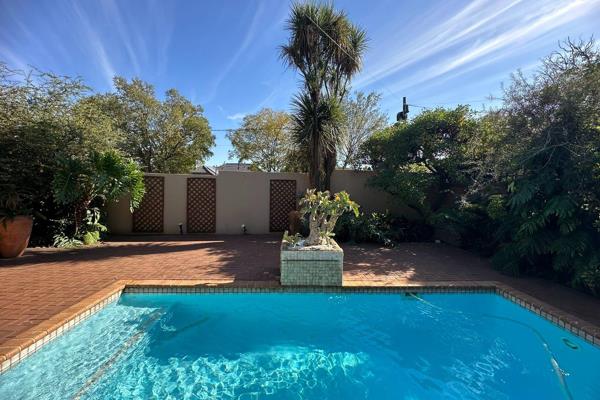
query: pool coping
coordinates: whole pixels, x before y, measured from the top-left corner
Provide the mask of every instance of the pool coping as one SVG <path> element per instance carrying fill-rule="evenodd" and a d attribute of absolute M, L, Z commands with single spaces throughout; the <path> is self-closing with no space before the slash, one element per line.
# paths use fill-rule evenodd
<path fill-rule="evenodd" d="M 304 287 L 282 286 L 277 282 L 263 281 L 187 280 L 119 280 L 57 314 L 45 321 L 0 344 L 0 374 L 4 373 L 41 348 L 106 306 L 118 300 L 122 293 L 190 293 L 270 293 L 274 292 L 311 293 L 319 292 L 354 293 L 494 293 L 546 319 L 557 326 L 567 330 L 590 344 L 600 347 L 600 327 L 596 326 L 503 283 L 495 281 L 435 282 L 419 282 L 383 285 L 359 281 L 350 281 L 339 287 Z"/>

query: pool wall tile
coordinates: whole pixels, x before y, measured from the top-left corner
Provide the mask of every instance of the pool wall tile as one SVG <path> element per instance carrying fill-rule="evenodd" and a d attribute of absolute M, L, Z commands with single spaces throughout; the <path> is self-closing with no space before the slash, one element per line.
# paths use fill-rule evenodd
<path fill-rule="evenodd" d="M 24 332 L 16 338 L 2 344 L 0 356 L 0 373 L 4 373 L 25 359 L 39 350 L 44 346 L 68 331 L 107 305 L 119 299 L 126 282 L 118 282 L 89 297 L 33 328 Z"/>
<path fill-rule="evenodd" d="M 343 287 L 281 286 L 272 282 L 216 282 L 181 280 L 167 280 L 141 281 L 118 281 L 99 292 L 24 333 L 22 338 L 0 347 L 0 374 L 5 372 L 55 339 L 110 304 L 118 300 L 122 293 L 183 294 L 253 293 L 321 293 L 325 292 L 340 293 L 393 294 L 402 293 L 406 295 L 422 293 L 494 293 L 512 302 L 570 332 L 593 345 L 600 346 L 600 327 L 586 324 L 571 315 L 546 304 L 513 288 L 497 282 L 474 281 L 458 282 L 444 282 L 395 286 L 391 285 L 379 286 L 372 282 L 358 283 L 354 282 Z"/>

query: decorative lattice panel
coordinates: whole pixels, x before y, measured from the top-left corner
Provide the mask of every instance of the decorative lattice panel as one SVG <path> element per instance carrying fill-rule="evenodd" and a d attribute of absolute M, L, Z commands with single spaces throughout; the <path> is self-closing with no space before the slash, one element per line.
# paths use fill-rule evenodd
<path fill-rule="evenodd" d="M 139 207 L 133 212 L 133 232 L 163 233 L 164 213 L 164 177 L 156 176 L 145 176 L 144 179 L 146 192 Z"/>
<path fill-rule="evenodd" d="M 289 213 L 297 208 L 296 187 L 296 180 L 270 180 L 270 222 L 269 224 L 271 232 L 281 232 L 288 229 L 289 221 Z"/>
<path fill-rule="evenodd" d="M 216 179 L 206 178 L 189 178 L 187 181 L 187 231 L 190 233 L 212 233 L 216 231 Z"/>

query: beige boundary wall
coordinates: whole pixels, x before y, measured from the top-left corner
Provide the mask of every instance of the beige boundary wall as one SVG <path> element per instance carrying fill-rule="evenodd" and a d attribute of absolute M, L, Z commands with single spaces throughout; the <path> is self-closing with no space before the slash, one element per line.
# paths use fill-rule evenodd
<path fill-rule="evenodd" d="M 216 179 L 216 233 L 225 234 L 240 234 L 242 223 L 246 226 L 249 234 L 258 234 L 269 233 L 270 180 L 296 180 L 297 194 L 299 198 L 308 186 L 308 174 L 296 173 L 276 173 L 224 171 L 215 176 L 192 174 L 146 174 L 150 176 L 164 176 L 164 234 L 179 234 L 178 224 L 182 223 L 186 233 L 187 185 L 187 178 L 203 178 Z M 346 190 L 352 199 L 356 201 L 364 212 L 382 212 L 389 210 L 394 213 L 399 212 L 393 206 L 390 196 L 367 185 L 371 172 L 345 171 L 335 171 L 332 177 L 332 192 Z M 132 234 L 132 215 L 129 210 L 128 199 L 125 198 L 108 206 L 108 227 L 112 234 Z"/>

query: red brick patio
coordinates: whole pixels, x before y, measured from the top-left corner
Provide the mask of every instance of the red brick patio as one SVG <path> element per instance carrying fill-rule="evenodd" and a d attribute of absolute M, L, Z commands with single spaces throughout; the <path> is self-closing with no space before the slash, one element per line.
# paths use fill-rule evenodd
<path fill-rule="evenodd" d="M 278 259 L 279 235 L 214 236 L 120 238 L 100 246 L 73 250 L 45 249 L 31 249 L 20 259 L 0 260 L 0 346 L 6 346 L 20 334 L 119 280 L 156 280 L 181 279 L 241 283 L 255 281 L 277 283 L 279 274 Z M 394 249 L 381 248 L 373 245 L 344 246 L 345 254 L 344 285 L 377 285 L 424 284 L 436 282 L 499 281 L 576 317 L 595 329 L 600 328 L 600 300 L 554 283 L 532 278 L 518 279 L 504 276 L 493 270 L 487 261 L 467 252 L 444 245 L 428 243 L 405 243 Z"/>

